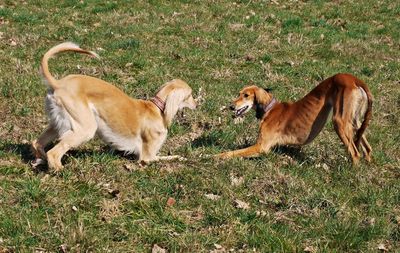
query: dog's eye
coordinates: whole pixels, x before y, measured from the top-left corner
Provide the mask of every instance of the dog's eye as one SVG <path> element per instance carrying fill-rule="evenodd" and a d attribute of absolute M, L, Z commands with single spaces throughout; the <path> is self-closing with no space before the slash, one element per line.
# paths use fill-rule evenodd
<path fill-rule="evenodd" d="M 244 94 L 244 96 L 246 99 L 249 95 L 248 94 Z"/>

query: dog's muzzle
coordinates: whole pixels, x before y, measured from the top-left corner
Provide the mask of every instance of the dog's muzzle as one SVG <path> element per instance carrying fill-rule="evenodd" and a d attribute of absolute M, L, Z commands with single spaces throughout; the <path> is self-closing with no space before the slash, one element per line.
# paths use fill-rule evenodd
<path fill-rule="evenodd" d="M 235 106 L 231 106 L 230 109 L 233 110 L 234 110 L 234 118 L 241 117 L 249 108 L 249 106 L 247 105 L 245 106 L 244 106 L 238 109 L 235 108 Z"/>

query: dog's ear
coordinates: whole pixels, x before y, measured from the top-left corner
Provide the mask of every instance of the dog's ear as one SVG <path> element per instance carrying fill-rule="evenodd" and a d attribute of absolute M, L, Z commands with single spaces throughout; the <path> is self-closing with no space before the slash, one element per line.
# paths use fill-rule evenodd
<path fill-rule="evenodd" d="M 266 92 L 271 93 L 273 90 L 273 88 L 268 88 L 270 87 L 266 88 L 263 88 Z"/>
<path fill-rule="evenodd" d="M 266 90 L 262 88 L 259 88 L 257 87 L 254 92 L 255 98 L 255 102 L 258 104 L 262 104 L 266 103 L 269 99 L 270 96 Z"/>

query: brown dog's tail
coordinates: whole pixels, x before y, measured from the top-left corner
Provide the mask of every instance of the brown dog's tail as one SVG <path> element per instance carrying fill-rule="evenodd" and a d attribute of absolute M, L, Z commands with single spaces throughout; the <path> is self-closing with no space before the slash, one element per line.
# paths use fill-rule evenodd
<path fill-rule="evenodd" d="M 57 80 L 53 77 L 49 71 L 48 64 L 48 60 L 52 57 L 58 53 L 68 51 L 72 51 L 80 53 L 89 55 L 93 57 L 99 58 L 99 56 L 95 53 L 94 52 L 81 49 L 79 46 L 71 42 L 65 42 L 55 46 L 45 53 L 45 54 L 41 62 L 41 72 L 48 84 L 52 89 L 56 89 L 60 87 L 59 86 Z"/>
<path fill-rule="evenodd" d="M 364 116 L 364 119 L 361 126 L 357 131 L 356 133 L 355 144 L 357 148 L 359 147 L 362 137 L 362 136 L 366 129 L 372 117 L 372 108 L 373 98 L 371 93 L 367 85 L 362 81 L 358 79 L 356 79 L 356 85 L 364 90 L 367 96 L 368 101 L 367 105 L 367 109 Z"/>

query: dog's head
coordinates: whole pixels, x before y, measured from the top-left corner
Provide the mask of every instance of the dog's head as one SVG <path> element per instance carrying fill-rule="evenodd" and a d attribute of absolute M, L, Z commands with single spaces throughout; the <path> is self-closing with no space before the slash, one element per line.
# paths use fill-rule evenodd
<path fill-rule="evenodd" d="M 185 82 L 182 80 L 178 79 L 174 79 L 174 80 L 168 82 L 159 90 L 163 92 L 164 92 L 166 96 L 166 101 L 165 99 L 166 105 L 168 104 L 173 105 L 178 108 L 178 110 L 185 108 L 194 109 L 196 108 L 196 104 L 195 100 L 192 95 L 192 90 L 190 86 Z"/>
<path fill-rule="evenodd" d="M 165 98 L 165 107 L 164 114 L 168 123 L 170 124 L 173 118 L 176 114 L 178 110 L 185 108 L 194 109 L 196 108 L 196 102 L 192 95 L 192 89 L 187 83 L 182 80 L 178 79 L 173 80 L 166 83 L 162 86 L 157 94 L 160 98 Z"/>
<path fill-rule="evenodd" d="M 234 111 L 234 117 L 241 117 L 252 109 L 257 109 L 257 106 L 265 104 L 272 100 L 272 96 L 270 93 L 271 89 L 261 88 L 254 85 L 243 88 L 239 93 L 239 97 L 235 99 L 230 107 L 231 110 Z"/>

